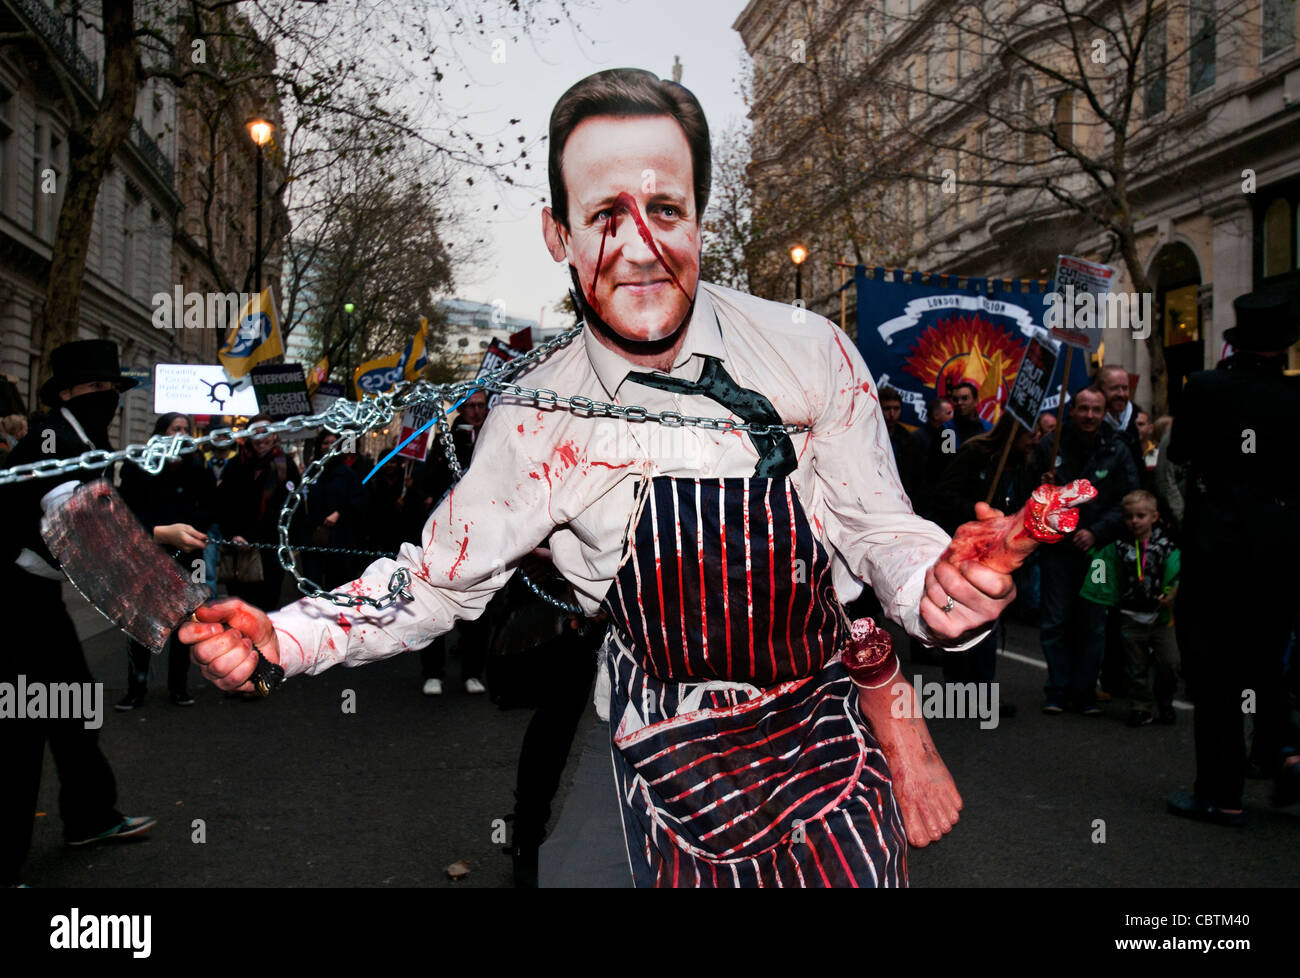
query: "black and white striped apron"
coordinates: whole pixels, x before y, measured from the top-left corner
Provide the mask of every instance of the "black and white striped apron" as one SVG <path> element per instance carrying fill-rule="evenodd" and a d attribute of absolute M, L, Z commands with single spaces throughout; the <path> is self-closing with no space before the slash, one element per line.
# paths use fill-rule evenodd
<path fill-rule="evenodd" d="M 859 711 L 858 696 L 837 656 L 849 633 L 832 585 L 829 558 L 816 537 L 787 478 L 684 479 L 659 476 L 642 483 L 622 562 L 604 602 L 613 624 L 607 644 L 613 759 L 634 883 L 639 886 L 906 886 L 906 842 L 885 759 Z"/>

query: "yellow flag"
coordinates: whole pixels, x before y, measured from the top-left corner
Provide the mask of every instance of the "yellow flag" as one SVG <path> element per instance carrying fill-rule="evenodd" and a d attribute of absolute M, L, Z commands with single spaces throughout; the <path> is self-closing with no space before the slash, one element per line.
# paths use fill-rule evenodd
<path fill-rule="evenodd" d="M 391 388 L 400 380 L 414 380 L 419 378 L 428 363 L 426 343 L 427 339 L 427 319 L 421 317 L 419 331 L 400 353 L 368 361 L 354 370 L 354 384 L 359 396 L 381 393 Z"/>
<path fill-rule="evenodd" d="M 428 363 L 427 350 L 428 322 L 426 317 L 420 317 L 420 327 L 418 332 L 404 352 L 403 375 L 405 380 L 415 380 L 420 377 Z"/>
<path fill-rule="evenodd" d="M 310 396 L 329 375 L 329 359 L 327 355 L 321 359 L 307 374 L 306 381 L 307 392 Z"/>
<path fill-rule="evenodd" d="M 258 363 L 283 354 L 283 347 L 272 289 L 268 285 L 260 294 L 249 299 L 240 311 L 236 324 L 231 327 L 225 345 L 218 353 L 218 357 L 230 376 L 236 378 L 244 376 Z"/>

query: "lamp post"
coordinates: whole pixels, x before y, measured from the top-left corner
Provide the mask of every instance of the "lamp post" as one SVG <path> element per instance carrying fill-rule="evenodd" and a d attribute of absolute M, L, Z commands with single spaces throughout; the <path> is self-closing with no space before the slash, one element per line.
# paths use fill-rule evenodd
<path fill-rule="evenodd" d="M 345 343 L 344 357 L 345 373 L 345 387 L 352 384 L 352 374 L 350 356 L 350 348 L 352 336 L 354 329 L 354 317 L 355 305 L 351 302 L 346 302 L 343 307 L 344 311 L 348 318 L 348 331 Z"/>
<path fill-rule="evenodd" d="M 250 121 L 247 125 L 250 137 L 256 145 L 256 187 L 255 258 L 254 277 L 255 291 L 259 296 L 262 291 L 262 222 L 263 200 L 263 146 L 270 140 L 274 127 L 264 119 L 259 117 Z"/>
<path fill-rule="evenodd" d="M 807 256 L 807 250 L 801 245 L 793 245 L 790 250 L 790 256 L 796 268 L 796 301 L 802 301 L 802 295 L 801 266 Z"/>

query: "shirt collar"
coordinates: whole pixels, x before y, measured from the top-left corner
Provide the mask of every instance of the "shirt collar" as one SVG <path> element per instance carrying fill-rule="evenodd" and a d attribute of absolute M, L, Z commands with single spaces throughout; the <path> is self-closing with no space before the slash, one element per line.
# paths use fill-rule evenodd
<path fill-rule="evenodd" d="M 1130 401 L 1126 403 L 1124 412 L 1119 419 L 1114 418 L 1108 410 L 1105 416 L 1105 420 L 1111 427 L 1118 431 L 1122 431 L 1126 430 L 1133 413 L 1133 403 Z"/>
<path fill-rule="evenodd" d="M 73 413 L 65 406 L 59 408 L 62 415 L 83 443 L 92 448 L 97 448 L 87 435 Z"/>
<path fill-rule="evenodd" d="M 686 326 L 685 340 L 674 361 L 671 374 L 678 375 L 681 368 L 690 362 L 693 357 L 711 356 L 723 361 L 726 357 L 718 318 L 707 292 L 701 282 L 697 287 L 692 314 Z M 634 364 L 601 343 L 589 328 L 582 333 L 587 355 L 598 378 L 609 397 L 616 397 L 619 388 L 629 372 L 647 369 Z"/>

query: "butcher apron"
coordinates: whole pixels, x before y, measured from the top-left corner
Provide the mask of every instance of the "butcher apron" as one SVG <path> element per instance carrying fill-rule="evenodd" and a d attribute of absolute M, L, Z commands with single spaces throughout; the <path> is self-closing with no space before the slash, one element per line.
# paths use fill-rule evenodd
<path fill-rule="evenodd" d="M 786 478 L 682 479 L 662 476 L 641 481 L 622 561 L 603 603 L 612 623 L 606 646 L 614 769 L 631 869 L 636 886 L 905 886 L 906 841 L 885 759 L 860 712 L 856 690 L 838 657 L 849 636 L 847 622 L 832 585 L 829 557 L 815 536 L 794 489 Z"/>

